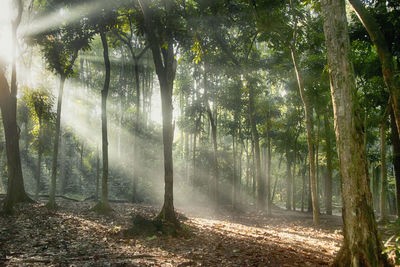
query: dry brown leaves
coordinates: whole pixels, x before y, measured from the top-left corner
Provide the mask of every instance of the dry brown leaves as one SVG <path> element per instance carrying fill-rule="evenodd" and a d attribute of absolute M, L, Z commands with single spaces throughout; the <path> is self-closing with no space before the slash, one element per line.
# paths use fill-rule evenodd
<path fill-rule="evenodd" d="M 156 236 L 124 239 L 120 231 L 130 226 L 131 216 L 134 212 L 149 217 L 156 215 L 157 209 L 151 206 L 130 204 L 113 204 L 114 211 L 111 216 L 103 217 L 87 210 L 95 203 L 81 202 L 77 203 L 59 200 L 60 209 L 56 212 L 50 212 L 41 204 L 30 205 L 26 204 L 19 206 L 15 216 L 7 217 L 0 217 L 0 265 L 56 266 L 73 264 L 79 266 L 105 265 L 110 266 L 118 265 L 135 266 L 321 266 L 330 264 L 341 243 L 340 219 L 334 216 L 323 217 L 323 226 L 316 228 L 312 227 L 312 218 L 307 214 L 296 212 L 287 212 L 276 209 L 272 217 L 268 217 L 263 214 L 253 214 L 249 213 L 232 215 L 226 211 L 220 211 L 216 217 L 202 216 L 190 211 L 184 213 L 190 215 L 183 228 L 190 232 L 189 237 L 175 237 Z"/>

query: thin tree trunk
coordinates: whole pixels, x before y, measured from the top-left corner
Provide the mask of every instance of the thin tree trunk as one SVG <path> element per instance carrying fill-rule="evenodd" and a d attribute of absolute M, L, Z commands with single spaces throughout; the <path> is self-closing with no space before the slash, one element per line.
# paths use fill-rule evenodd
<path fill-rule="evenodd" d="M 255 119 L 255 113 L 256 115 L 255 107 L 254 90 L 251 85 L 249 88 L 249 118 L 250 122 L 254 148 L 255 158 L 255 167 L 256 175 L 255 175 L 257 183 L 257 203 L 256 205 L 258 210 L 264 209 L 265 205 L 265 193 L 264 182 L 262 178 L 261 169 L 260 147 L 259 142 L 259 136 Z"/>
<path fill-rule="evenodd" d="M 233 168 L 232 187 L 232 206 L 233 210 L 236 210 L 237 206 L 237 161 L 236 148 L 235 131 L 232 135 L 232 144 L 233 162 Z"/>
<path fill-rule="evenodd" d="M 328 215 L 332 215 L 332 154 L 331 141 L 329 127 L 328 115 L 328 111 L 327 109 L 324 115 L 324 128 L 325 132 L 326 148 L 326 152 L 327 170 L 325 182 L 325 200 L 326 214 Z"/>
<path fill-rule="evenodd" d="M 96 183 L 95 196 L 94 200 L 97 201 L 98 201 L 99 193 L 99 189 L 100 173 L 100 159 L 99 150 L 97 147 L 96 160 Z"/>
<path fill-rule="evenodd" d="M 381 142 L 380 146 L 381 150 L 381 184 L 380 205 L 380 212 L 381 216 L 380 218 L 382 222 L 388 221 L 387 220 L 386 206 L 387 188 L 387 178 L 386 157 L 386 147 L 385 118 L 384 118 L 380 126 L 380 132 L 381 138 L 380 142 Z"/>
<path fill-rule="evenodd" d="M 49 200 L 47 204 L 48 207 L 52 209 L 56 208 L 55 196 L 56 190 L 57 169 L 58 161 L 59 139 L 60 139 L 61 117 L 61 113 L 63 93 L 66 77 L 65 75 L 61 75 L 60 80 L 60 84 L 58 98 L 56 116 L 55 138 L 54 142 L 53 153 L 53 157 L 52 168 L 50 188 Z"/>
<path fill-rule="evenodd" d="M 343 206 L 342 215 L 344 224 L 343 229 L 344 239 L 343 246 L 336 257 L 334 265 L 339 266 L 389 266 L 386 255 L 382 253 L 382 243 L 378 236 L 376 223 L 372 205 L 372 198 L 369 186 L 365 149 L 363 142 L 362 125 L 362 119 L 359 117 L 360 113 L 357 109 L 357 100 L 354 96 L 356 87 L 353 68 L 349 59 L 350 49 L 350 44 L 347 29 L 346 9 L 344 0 L 340 1 L 322 0 L 321 5 L 324 22 L 324 29 L 327 51 L 332 99 L 334 110 L 334 116 L 336 139 L 341 177 L 342 200 Z"/>
<path fill-rule="evenodd" d="M 103 49 L 103 54 L 106 73 L 105 78 L 103 89 L 101 92 L 101 114 L 102 136 L 102 169 L 101 196 L 100 201 L 93 209 L 99 213 L 107 214 L 112 210 L 109 204 L 108 195 L 108 178 L 109 174 L 108 157 L 108 139 L 107 116 L 107 99 L 109 90 L 110 78 L 110 63 L 109 59 L 108 46 L 106 34 L 103 28 L 100 33 Z"/>
<path fill-rule="evenodd" d="M 304 203 L 306 191 L 306 178 L 305 180 L 306 168 L 307 168 L 306 163 L 307 161 L 305 157 L 304 162 L 304 164 L 302 174 L 302 188 L 301 205 L 301 212 L 304 212 Z"/>
<path fill-rule="evenodd" d="M 315 162 L 316 176 L 315 174 L 317 189 L 317 194 L 318 204 L 321 197 L 321 181 L 320 177 L 319 158 L 319 152 L 320 134 L 320 124 L 319 115 L 320 114 L 316 113 L 317 119 L 317 131 L 315 141 Z M 318 212 L 320 211 L 318 208 Z"/>
<path fill-rule="evenodd" d="M 184 146 L 185 160 L 185 180 L 189 185 L 189 141 L 190 137 L 189 133 L 184 133 L 184 142 L 185 148 Z"/>
<path fill-rule="evenodd" d="M 392 108 L 390 113 L 391 129 L 391 137 L 393 148 L 393 161 L 394 169 L 396 184 L 396 194 L 397 212 L 397 216 L 399 219 L 400 215 L 400 141 L 399 134 L 397 130 L 396 124 L 394 116 L 393 110 Z"/>
<path fill-rule="evenodd" d="M 295 176 L 296 166 L 297 142 L 297 136 L 294 141 L 293 159 L 293 167 L 292 184 L 292 206 L 293 210 L 296 210 L 296 185 L 295 181 L 296 175 Z"/>
<path fill-rule="evenodd" d="M 271 146 L 270 129 L 271 125 L 270 118 L 270 112 L 268 107 L 267 118 L 267 124 L 266 128 L 267 136 L 267 150 L 268 154 L 267 159 L 267 173 L 266 190 L 267 206 L 267 215 L 272 215 L 272 207 L 271 188 L 271 178 L 272 180 L 271 173 L 271 167 L 272 169 L 271 162 Z"/>
<path fill-rule="evenodd" d="M 205 96 L 204 100 L 208 116 L 211 126 L 212 137 L 213 143 L 213 157 L 214 183 L 214 190 L 213 188 L 214 196 L 213 195 L 216 206 L 220 205 L 219 204 L 219 195 L 218 182 L 219 178 L 218 161 L 218 156 L 217 135 L 217 124 L 216 120 L 213 115 L 208 101 L 208 91 L 209 87 L 207 77 L 208 73 L 207 72 L 206 64 L 204 64 L 204 96 Z"/>
<path fill-rule="evenodd" d="M 310 168 L 309 172 L 310 172 L 311 195 L 312 199 L 313 215 L 313 221 L 314 225 L 319 225 L 319 208 L 316 181 L 315 173 L 314 154 L 313 139 L 311 110 L 308 98 L 305 94 L 303 83 L 298 64 L 296 50 L 292 45 L 291 50 L 292 59 L 296 74 L 299 89 L 301 98 L 303 103 L 305 115 L 307 136 L 307 140 Z"/>
<path fill-rule="evenodd" d="M 291 165 L 292 164 L 291 160 L 290 153 L 288 146 L 289 142 L 287 142 L 286 153 L 286 195 L 286 208 L 287 210 L 291 210 L 291 204 L 292 188 L 291 184 L 292 180 Z"/>
<path fill-rule="evenodd" d="M 39 124 L 38 143 L 38 158 L 36 174 L 36 183 L 35 200 L 38 200 L 39 198 L 40 184 L 41 172 L 42 154 L 42 123 L 41 114 L 38 114 Z"/>

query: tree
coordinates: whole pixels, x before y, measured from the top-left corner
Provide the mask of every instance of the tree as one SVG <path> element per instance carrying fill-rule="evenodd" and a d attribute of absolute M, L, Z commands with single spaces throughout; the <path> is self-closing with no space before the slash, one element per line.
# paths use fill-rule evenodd
<path fill-rule="evenodd" d="M 57 208 L 55 200 L 58 160 L 58 156 L 61 122 L 61 111 L 64 86 L 66 80 L 74 75 L 74 64 L 80 49 L 89 49 L 89 43 L 92 37 L 92 33 L 78 20 L 78 22 L 61 23 L 53 28 L 43 30 L 38 32 L 33 31 L 30 35 L 26 36 L 31 43 L 40 45 L 45 58 L 47 62 L 47 68 L 54 73 L 60 76 L 60 81 L 57 102 L 56 120 L 51 177 L 49 200 L 46 206 L 51 209 Z M 38 18 L 60 8 L 65 8 L 67 11 L 75 1 L 66 1 L 61 7 L 59 1 L 47 1 L 43 6 L 38 5 L 41 9 Z"/>
<path fill-rule="evenodd" d="M 4 73 L 4 66 L 0 63 L 0 106 L 2 114 L 6 143 L 7 164 L 8 170 L 8 177 L 7 196 L 4 201 L 3 210 L 7 213 L 11 213 L 14 205 L 19 202 L 32 201 L 25 192 L 22 172 L 19 145 L 19 133 L 16 119 L 17 101 L 16 63 L 17 30 L 21 21 L 23 8 L 22 0 L 15 1 L 17 6 L 17 14 L 15 18 L 12 22 L 13 55 L 12 67 L 11 88 L 9 88 L 7 80 Z"/>
<path fill-rule="evenodd" d="M 102 141 L 102 166 L 101 199 L 92 209 L 103 214 L 109 214 L 112 210 L 109 204 L 108 195 L 109 162 L 108 147 L 108 137 L 107 114 L 107 100 L 109 92 L 111 71 L 109 55 L 109 47 L 107 39 L 107 34 L 116 24 L 116 13 L 112 6 L 106 5 L 107 6 L 99 11 L 101 16 L 92 18 L 91 25 L 95 31 L 99 33 L 103 49 L 103 55 L 105 70 L 105 74 L 103 88 L 101 92 L 101 119 Z"/>
<path fill-rule="evenodd" d="M 42 163 L 42 156 L 46 148 L 46 144 L 44 138 L 46 128 L 49 128 L 50 124 L 54 118 L 54 114 L 52 111 L 53 105 L 54 103 L 52 95 L 45 89 L 40 89 L 34 90 L 27 88 L 24 93 L 23 100 L 28 107 L 29 107 L 31 119 L 37 123 L 32 131 L 35 138 L 35 144 L 37 148 L 38 160 L 37 164 L 36 177 L 36 184 L 35 199 L 38 200 L 40 188 L 41 169 Z"/>
<path fill-rule="evenodd" d="M 377 230 L 372 204 L 372 197 L 369 188 L 369 179 L 367 171 L 365 148 L 363 144 L 362 121 L 359 115 L 358 101 L 355 95 L 355 83 L 354 74 L 349 57 L 350 52 L 345 7 L 345 1 L 336 1 L 322 0 L 321 4 L 322 14 L 324 21 L 324 28 L 331 85 L 332 100 L 334 108 L 334 116 L 337 147 L 341 177 L 341 184 L 343 208 L 342 214 L 343 220 L 344 243 L 335 260 L 334 266 L 389 266 L 386 255 L 382 253 L 382 245 Z"/>
<path fill-rule="evenodd" d="M 176 44 L 173 34 L 173 16 L 176 11 L 174 1 L 169 0 L 163 1 L 159 7 L 153 5 L 156 4 L 151 1 L 138 0 L 143 19 L 142 30 L 146 33 L 146 37 L 151 49 L 154 63 L 160 86 L 163 126 L 162 134 L 163 138 L 164 160 L 164 179 L 165 183 L 164 202 L 162 209 L 158 217 L 175 226 L 179 225 L 174 209 L 173 198 L 173 168 L 172 145 L 174 128 L 172 124 L 172 113 L 173 109 L 172 100 L 173 83 L 175 78 L 177 63 L 175 57 Z M 159 16 L 161 12 L 163 17 Z"/>
<path fill-rule="evenodd" d="M 381 62 L 383 76 L 385 84 L 388 89 L 391 96 L 391 103 L 393 107 L 396 123 L 399 133 L 400 131 L 400 78 L 395 73 L 395 69 L 393 57 L 386 39 L 380 27 L 375 19 L 366 9 L 363 4 L 360 0 L 349 0 L 349 1 L 357 13 L 360 20 L 364 26 L 377 50 L 379 58 Z"/>

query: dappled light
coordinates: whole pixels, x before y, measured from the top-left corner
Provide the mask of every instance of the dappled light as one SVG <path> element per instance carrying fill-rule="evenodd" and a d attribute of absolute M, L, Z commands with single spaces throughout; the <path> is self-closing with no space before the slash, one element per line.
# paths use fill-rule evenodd
<path fill-rule="evenodd" d="M 0 266 L 327 266 L 392 266 L 400 263 L 400 134 L 399 56 L 400 52 L 400 5 L 397 1 L 359 0 L 322 1 L 164 0 L 47 0 L 43 1 L 3 0 L 0 14 Z"/>

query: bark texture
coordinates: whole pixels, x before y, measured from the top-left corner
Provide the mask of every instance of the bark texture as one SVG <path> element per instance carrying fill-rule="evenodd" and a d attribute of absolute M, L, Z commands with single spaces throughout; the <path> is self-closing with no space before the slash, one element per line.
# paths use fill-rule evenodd
<path fill-rule="evenodd" d="M 369 189 L 369 180 L 367 168 L 365 149 L 363 142 L 362 122 L 356 96 L 354 72 L 349 60 L 350 46 L 348 34 L 345 7 L 345 1 L 322 0 L 321 5 L 324 22 L 324 30 L 326 42 L 334 116 L 336 140 L 341 176 L 341 184 L 343 208 L 342 213 L 344 226 L 343 227 L 344 240 L 343 245 L 334 262 L 334 266 L 389 266 L 387 259 L 382 252 L 382 244 L 377 233 L 377 228 L 373 211 L 371 193 Z"/>
<path fill-rule="evenodd" d="M 254 150 L 255 162 L 255 179 L 257 187 L 257 209 L 260 210 L 264 209 L 265 205 L 265 184 L 262 178 L 261 171 L 261 160 L 260 153 L 259 136 L 255 119 L 255 107 L 254 90 L 251 85 L 249 88 L 249 118 L 251 127 L 251 131 L 253 139 Z M 255 183 L 252 184 L 255 185 Z"/>
<path fill-rule="evenodd" d="M 173 201 L 173 162 L 172 151 L 173 133 L 172 116 L 173 108 L 172 101 L 173 83 L 175 78 L 176 68 L 176 63 L 174 49 L 174 40 L 172 36 L 170 22 L 167 17 L 165 20 L 165 25 L 159 25 L 155 24 L 152 16 L 153 14 L 150 9 L 148 1 L 138 0 L 143 13 L 146 36 L 152 52 L 154 63 L 160 86 L 163 126 L 162 132 L 164 151 L 164 181 L 165 185 L 164 198 L 164 203 L 161 212 L 157 217 L 173 225 L 178 226 L 179 224 L 175 213 Z M 172 10 L 171 1 L 164 1 L 165 11 L 167 14 Z M 161 27 L 165 34 L 165 40 L 159 40 L 160 36 L 155 33 Z M 164 43 L 167 43 L 167 47 L 165 47 Z"/>
<path fill-rule="evenodd" d="M 399 133 L 398 133 L 395 120 L 393 111 L 392 109 L 390 113 L 391 129 L 391 137 L 393 148 L 393 162 L 395 175 L 396 185 L 396 196 L 397 212 L 397 216 L 400 217 L 400 142 Z"/>
<path fill-rule="evenodd" d="M 56 120 L 55 136 L 52 159 L 53 157 L 52 168 L 52 172 L 51 176 L 50 187 L 49 200 L 47 204 L 48 207 L 54 209 L 56 206 L 55 198 L 56 188 L 57 171 L 58 159 L 58 155 L 60 135 L 61 123 L 61 115 L 62 101 L 64 86 L 66 78 L 66 76 L 65 75 L 61 75 L 60 80 L 60 84 L 57 103 Z"/>
<path fill-rule="evenodd" d="M 326 148 L 326 160 L 327 164 L 325 184 L 325 202 L 326 214 L 328 215 L 332 215 L 332 148 L 330 134 L 329 122 L 328 117 L 328 111 L 326 111 L 324 117 L 324 128 L 325 132 Z"/>
<path fill-rule="evenodd" d="M 311 117 L 312 112 L 310 106 L 308 98 L 305 93 L 302 77 L 300 72 L 296 50 L 294 46 L 291 46 L 291 51 L 292 59 L 297 79 L 300 94 L 303 104 L 305 115 L 306 124 L 307 140 L 308 151 L 309 159 L 309 170 L 311 193 L 312 205 L 313 217 L 313 221 L 314 225 L 319 225 L 319 205 L 318 200 L 316 180 L 315 173 L 314 150 L 313 140 L 312 121 L 312 115 Z"/>
<path fill-rule="evenodd" d="M 102 166 L 101 195 L 100 202 L 92 209 L 97 212 L 103 214 L 107 214 L 112 210 L 109 204 L 108 195 L 108 177 L 109 173 L 108 158 L 108 140 L 107 117 L 107 99 L 109 90 L 110 78 L 110 64 L 107 39 L 104 29 L 100 29 L 100 35 L 101 39 L 103 48 L 103 55 L 106 73 L 103 88 L 101 92 L 101 115 L 102 137 Z"/>

